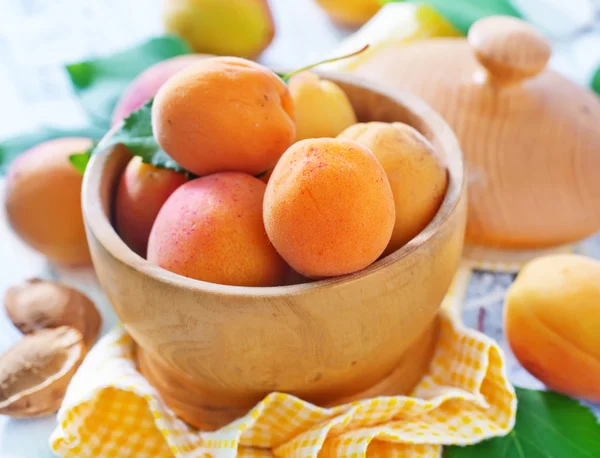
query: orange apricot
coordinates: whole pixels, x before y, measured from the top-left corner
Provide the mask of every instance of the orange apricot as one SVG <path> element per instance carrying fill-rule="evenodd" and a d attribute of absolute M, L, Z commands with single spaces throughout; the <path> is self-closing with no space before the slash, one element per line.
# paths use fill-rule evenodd
<path fill-rule="evenodd" d="M 148 260 L 172 272 L 199 280 L 227 285 L 248 286 L 274 286 L 282 283 L 287 267 L 270 242 L 265 232 L 262 215 L 262 204 L 266 185 L 257 178 L 240 172 L 223 172 L 192 180 L 179 187 L 169 198 L 160 211 L 151 231 L 148 247 Z"/>
<path fill-rule="evenodd" d="M 381 0 L 316 0 L 333 21 L 343 26 L 352 27 L 357 27 L 362 25 L 368 21 L 385 3 Z"/>
<path fill-rule="evenodd" d="M 562 254 L 545 256 L 533 260 L 524 267 L 508 290 L 504 307 L 505 332 L 512 351 L 523 367 L 553 390 L 594 402 L 600 402 L 600 261 L 579 255 Z"/>
<path fill-rule="evenodd" d="M 275 168 L 267 186 L 264 203 L 264 220 L 267 233 L 274 246 L 290 266 L 299 273 L 310 278 L 330 277 L 351 273 L 365 268 L 379 257 L 389 242 L 395 219 L 393 195 L 384 170 L 375 157 L 369 150 L 354 142 L 327 138 L 304 140 L 294 144 L 283 155 Z"/>
<path fill-rule="evenodd" d="M 82 152 L 92 147 L 92 140 L 85 138 L 61 138 L 42 143 L 27 151 L 12 163 L 7 174 L 7 185 L 5 203 L 9 223 L 16 233 L 29 245 L 56 263 L 76 266 L 90 263 L 90 259 L 83 221 L 81 206 L 81 195 L 82 175 L 69 163 L 69 155 Z"/>
<path fill-rule="evenodd" d="M 160 87 L 172 76 L 181 70 L 207 57 L 206 55 L 198 54 L 186 54 L 161 61 L 149 67 L 145 70 L 130 83 L 119 99 L 113 112 L 112 121 L 112 125 L 116 124 L 133 112 L 142 107 L 142 105 L 155 96 Z"/>
<path fill-rule="evenodd" d="M 445 196 L 448 182 L 447 170 L 442 158 L 437 154 L 432 144 L 414 128 L 406 124 L 398 122 L 390 123 L 371 122 L 357 124 L 348 128 L 340 134 L 337 138 L 355 141 L 371 150 L 383 167 L 389 180 L 394 197 L 396 215 L 396 219 L 390 242 L 384 253 L 386 255 L 395 251 L 412 239 L 426 227 L 436 214 Z"/>
<path fill-rule="evenodd" d="M 287 85 L 272 71 L 254 62 L 235 57 L 217 57 L 203 60 L 176 74 L 164 84 L 158 92 L 154 101 L 152 113 L 153 131 L 158 143 L 172 158 L 186 169 L 200 176 L 223 171 L 239 171 L 254 175 L 273 167 L 281 155 L 293 141 L 295 134 L 295 127 L 293 119 L 293 104 Z"/>
<path fill-rule="evenodd" d="M 148 240 L 152 226 L 161 208 L 171 194 L 180 186 L 186 182 L 186 176 L 182 173 L 164 169 L 160 169 L 152 165 L 143 163 L 140 156 L 135 156 L 128 164 L 120 179 L 115 200 L 115 228 L 125 243 L 138 254 L 145 257 L 146 253 Z"/>

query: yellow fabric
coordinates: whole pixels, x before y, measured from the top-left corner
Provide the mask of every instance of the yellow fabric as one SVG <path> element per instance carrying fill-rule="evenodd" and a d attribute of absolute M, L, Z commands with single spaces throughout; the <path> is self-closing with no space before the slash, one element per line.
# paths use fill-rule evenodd
<path fill-rule="evenodd" d="M 509 432 L 515 423 L 516 397 L 506 375 L 502 352 L 494 341 L 482 334 L 463 326 L 454 308 L 454 287 L 444 302 L 439 339 L 429 372 L 410 396 L 379 397 L 330 408 L 321 408 L 290 395 L 271 393 L 244 417 L 215 432 L 200 432 L 190 429 L 165 406 L 156 392 L 137 371 L 133 357 L 134 343 L 121 326 L 103 338 L 90 353 L 73 379 L 58 417 L 59 425 L 50 439 L 52 449 L 60 456 L 71 458 L 103 457 L 163 458 L 253 457 L 330 458 L 440 458 L 443 444 L 470 444 Z"/>

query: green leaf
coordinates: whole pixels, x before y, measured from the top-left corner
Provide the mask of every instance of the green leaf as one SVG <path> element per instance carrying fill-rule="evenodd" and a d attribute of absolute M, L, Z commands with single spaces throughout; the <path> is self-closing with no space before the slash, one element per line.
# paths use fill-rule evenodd
<path fill-rule="evenodd" d="M 594 90 L 599 96 L 600 94 L 600 67 L 598 67 L 594 74 L 592 78 L 591 85 L 592 90 Z"/>
<path fill-rule="evenodd" d="M 479 444 L 463 447 L 454 446 L 446 448 L 443 455 L 447 458 L 600 458 L 600 425 L 591 411 L 580 403 L 566 396 L 551 391 L 540 391 L 517 388 L 518 406 L 515 429 L 506 436 L 485 441 Z"/>
<path fill-rule="evenodd" d="M 107 128 L 109 127 L 112 114 L 119 97 L 134 78 L 151 65 L 172 57 L 192 52 L 187 43 L 175 36 L 165 36 L 151 39 L 140 45 L 110 56 L 100 58 L 67 65 L 66 69 L 78 97 L 83 107 L 94 122 Z"/>
<path fill-rule="evenodd" d="M 112 146 L 119 144 L 126 146 L 133 155 L 140 156 L 143 162 L 153 165 L 159 168 L 163 168 L 185 173 L 187 171 L 165 153 L 160 147 L 153 136 L 151 118 L 152 107 L 153 99 L 146 103 L 146 104 L 126 118 L 120 128 L 114 132 L 107 141 L 103 142 L 94 148 L 92 154 Z"/>
<path fill-rule="evenodd" d="M 73 154 L 69 156 L 69 161 L 80 174 L 83 175 L 86 169 L 88 163 L 91 157 L 91 150 L 89 150 L 84 152 Z"/>
<path fill-rule="evenodd" d="M 106 132 L 106 129 L 93 126 L 88 127 L 72 129 L 65 129 L 50 127 L 43 127 L 37 130 L 13 137 L 0 141 L 0 175 L 2 175 L 13 160 L 21 154 L 31 148 L 45 141 L 63 137 L 86 137 L 95 140 L 100 140 Z"/>
<path fill-rule="evenodd" d="M 474 22 L 481 18 L 492 15 L 504 15 L 518 17 L 522 17 L 520 13 L 514 8 L 509 0 L 405 0 L 412 3 L 428 4 L 432 6 L 447 19 L 458 29 L 466 35 L 470 27 Z M 396 1 L 405 1 L 403 0 L 389 0 L 385 3 L 390 3 Z"/>
<path fill-rule="evenodd" d="M 277 72 L 273 72 L 278 76 L 287 84 L 289 82 L 290 76 L 288 76 L 288 74 L 279 73 Z"/>

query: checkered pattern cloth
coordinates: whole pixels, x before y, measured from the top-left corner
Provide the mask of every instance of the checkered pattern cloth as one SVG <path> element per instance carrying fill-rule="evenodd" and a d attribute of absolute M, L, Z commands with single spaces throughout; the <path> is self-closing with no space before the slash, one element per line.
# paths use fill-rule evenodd
<path fill-rule="evenodd" d="M 73 379 L 58 415 L 59 425 L 51 437 L 51 447 L 58 456 L 73 458 L 103 457 L 164 458 L 254 457 L 331 458 L 440 458 L 444 444 L 468 445 L 493 437 L 507 434 L 513 428 L 516 412 L 516 396 L 506 376 L 502 352 L 494 341 L 482 334 L 464 327 L 458 317 L 452 288 L 443 305 L 440 335 L 429 371 L 410 396 L 393 396 L 361 400 L 331 408 L 322 408 L 290 395 L 279 393 L 271 393 L 245 416 L 215 432 L 202 432 L 192 429 L 176 417 L 136 369 L 134 358 L 134 342 L 121 326 L 103 338 L 90 353 Z"/>

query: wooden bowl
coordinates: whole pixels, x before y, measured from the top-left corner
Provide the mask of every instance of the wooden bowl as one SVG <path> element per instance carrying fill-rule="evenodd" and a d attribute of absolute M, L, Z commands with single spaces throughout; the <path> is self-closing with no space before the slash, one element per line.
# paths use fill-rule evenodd
<path fill-rule="evenodd" d="M 350 98 L 360 120 L 401 121 L 412 125 L 428 137 L 447 160 L 450 180 L 446 197 L 436 216 L 422 233 L 399 250 L 355 274 L 298 285 L 277 287 L 233 287 L 194 280 L 167 271 L 146 261 L 128 248 L 111 226 L 111 207 L 119 177 L 131 157 L 124 147 L 110 148 L 94 156 L 86 171 L 83 187 L 83 213 L 92 257 L 99 280 L 122 322 L 138 345 L 138 360 L 141 371 L 158 390 L 167 404 L 188 423 L 202 429 L 218 428 L 244 414 L 267 394 L 274 391 L 287 392 L 324 406 L 368 396 L 408 393 L 427 369 L 435 342 L 438 309 L 457 269 L 461 255 L 466 221 L 466 194 L 462 155 L 453 133 L 437 114 L 415 97 L 400 93 L 390 93 L 352 77 L 326 74 L 327 78 L 337 82 Z"/>

